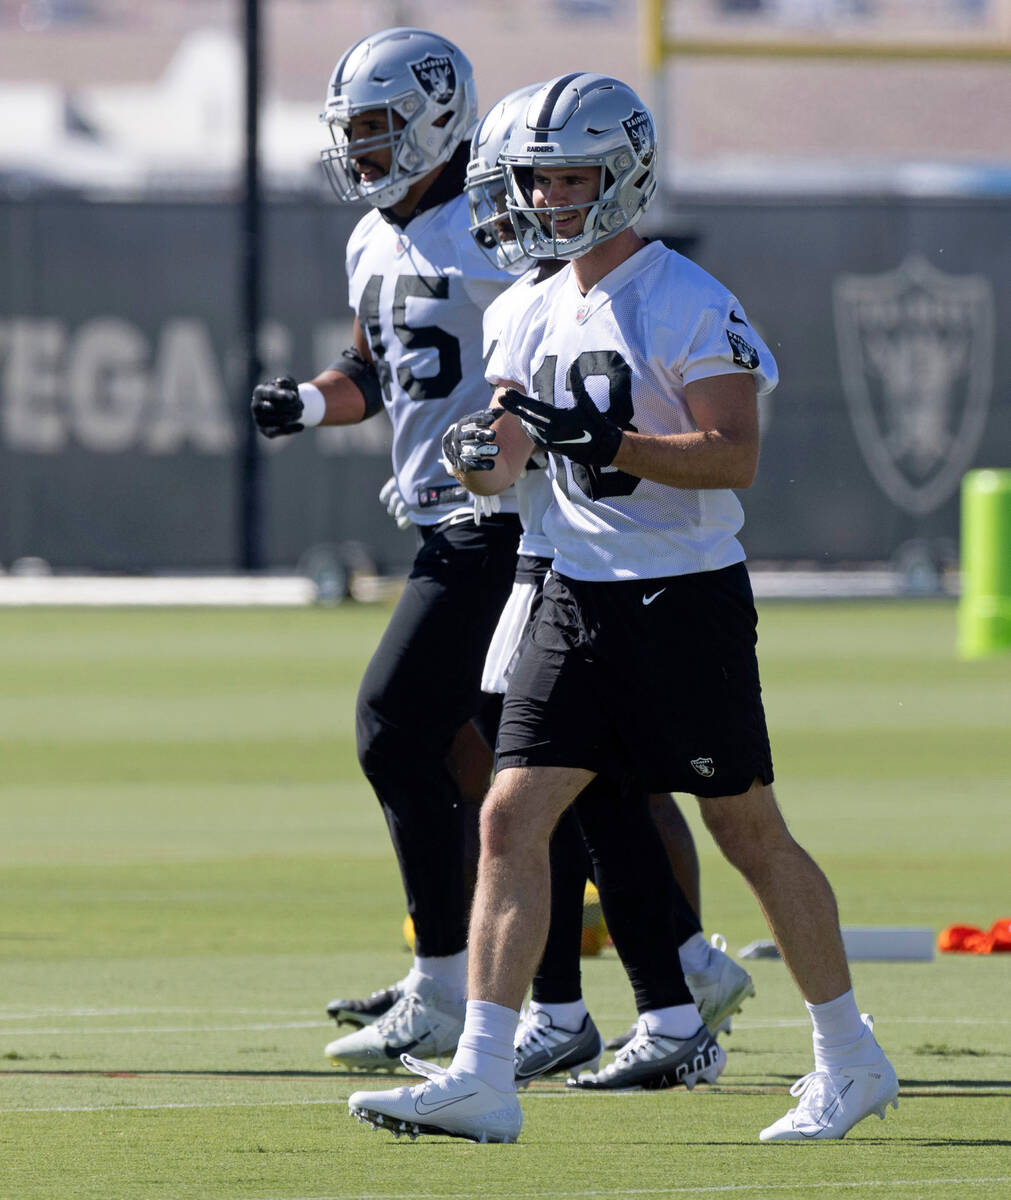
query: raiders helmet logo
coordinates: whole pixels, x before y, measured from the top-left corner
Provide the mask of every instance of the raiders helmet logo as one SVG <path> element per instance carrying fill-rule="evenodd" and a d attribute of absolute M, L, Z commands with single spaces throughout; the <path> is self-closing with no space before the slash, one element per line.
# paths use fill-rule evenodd
<path fill-rule="evenodd" d="M 641 162 L 648 163 L 652 158 L 655 147 L 653 125 L 648 113 L 642 110 L 635 109 L 630 116 L 622 120 L 621 124 L 636 155 Z"/>
<path fill-rule="evenodd" d="M 715 772 L 712 758 L 708 757 L 700 757 L 695 759 L 691 760 L 691 765 L 696 772 L 701 776 L 705 778 L 709 778 L 713 776 Z"/>
<path fill-rule="evenodd" d="M 410 68 L 421 86 L 429 97 L 437 104 L 444 105 L 450 102 L 455 94 L 457 85 L 455 69 L 449 56 L 428 55 L 425 59 L 410 64 Z"/>
<path fill-rule="evenodd" d="M 724 330 L 732 351 L 733 359 L 735 364 L 750 370 L 756 369 L 759 365 L 760 360 L 757 352 L 744 338 L 729 330 Z"/>

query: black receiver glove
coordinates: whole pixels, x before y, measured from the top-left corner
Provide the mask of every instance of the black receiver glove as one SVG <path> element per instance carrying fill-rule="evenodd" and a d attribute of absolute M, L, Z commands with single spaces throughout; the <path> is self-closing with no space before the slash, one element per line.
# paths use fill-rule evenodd
<path fill-rule="evenodd" d="M 499 448 L 495 441 L 495 433 L 491 426 L 500 415 L 500 410 L 487 409 L 464 416 L 447 429 L 442 440 L 443 456 L 452 469 L 463 472 L 492 470 Z"/>
<path fill-rule="evenodd" d="M 261 433 L 268 438 L 290 435 L 302 431 L 304 427 L 300 420 L 303 410 L 303 404 L 299 396 L 297 383 L 291 376 L 275 378 L 254 388 L 251 409 L 254 420 Z"/>
<path fill-rule="evenodd" d="M 606 466 L 611 464 L 617 452 L 623 436 L 623 430 L 587 398 L 579 401 L 575 407 L 560 409 L 513 389 L 508 389 L 498 397 L 502 407 L 519 418 L 525 430 L 537 445 L 586 465 Z"/>

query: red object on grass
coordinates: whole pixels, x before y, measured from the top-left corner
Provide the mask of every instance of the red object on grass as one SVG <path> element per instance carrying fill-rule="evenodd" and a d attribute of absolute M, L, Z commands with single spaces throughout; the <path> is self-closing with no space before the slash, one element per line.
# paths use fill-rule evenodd
<path fill-rule="evenodd" d="M 938 937 L 938 949 L 942 952 L 957 952 L 979 954 L 988 954 L 998 952 L 1011 952 L 1011 918 L 1002 918 L 995 922 L 988 931 L 969 925 L 952 925 L 941 931 Z"/>

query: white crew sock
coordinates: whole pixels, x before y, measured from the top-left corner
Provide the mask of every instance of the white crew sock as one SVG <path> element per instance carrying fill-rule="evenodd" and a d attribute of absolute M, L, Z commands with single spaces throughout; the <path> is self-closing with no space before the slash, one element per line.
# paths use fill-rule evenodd
<path fill-rule="evenodd" d="M 703 933 L 697 932 L 680 946 L 678 951 L 682 969 L 686 974 L 702 972 L 708 968 L 711 954 L 711 947 Z"/>
<path fill-rule="evenodd" d="M 806 1003 L 813 1025 L 813 1043 L 816 1070 L 828 1070 L 849 1065 L 869 1065 L 879 1059 L 882 1053 L 871 1032 L 863 1023 L 851 989 L 831 1001 L 816 1005 Z"/>
<path fill-rule="evenodd" d="M 543 1003 L 531 1000 L 528 1008 L 531 1013 L 543 1012 L 547 1014 L 552 1024 L 557 1028 L 573 1032 L 578 1032 L 582 1026 L 584 1020 L 588 1014 L 584 1000 L 581 998 L 576 1001 L 563 1003 Z"/>
<path fill-rule="evenodd" d="M 654 1010 L 648 1010 L 640 1014 L 639 1020 L 645 1023 L 649 1033 L 679 1040 L 685 1040 L 695 1035 L 702 1026 L 702 1021 L 696 1006 L 691 1003 Z"/>
<path fill-rule="evenodd" d="M 405 980 L 405 991 L 415 990 L 421 976 L 425 976 L 434 981 L 440 994 L 450 1003 L 456 1005 L 463 1004 L 466 995 L 467 951 L 465 949 L 454 955 L 441 957 L 415 957 L 413 965 Z"/>
<path fill-rule="evenodd" d="M 464 1028 L 449 1070 L 469 1072 L 499 1091 L 515 1091 L 514 1054 L 514 1037 L 520 1015 L 516 1010 L 487 1001 L 467 1001 Z"/>

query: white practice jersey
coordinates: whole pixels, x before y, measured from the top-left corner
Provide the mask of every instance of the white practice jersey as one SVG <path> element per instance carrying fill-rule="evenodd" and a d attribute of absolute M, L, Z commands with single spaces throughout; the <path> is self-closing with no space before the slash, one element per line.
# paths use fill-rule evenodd
<path fill-rule="evenodd" d="M 544 466 L 545 460 L 543 453 L 538 453 L 515 484 L 515 491 L 522 528 L 522 534 L 518 550 L 518 554 L 546 558 L 554 558 L 554 547 L 544 532 L 543 523 L 546 512 L 552 501 L 552 490 L 550 478 Z M 537 280 L 539 268 L 535 267 L 518 278 L 507 291 L 496 298 L 485 312 L 483 325 L 484 361 L 489 362 L 496 349 L 503 329 L 522 319 L 534 302 L 537 289 L 545 285 Z"/>
<path fill-rule="evenodd" d="M 779 380 L 774 358 L 749 323 L 738 299 L 698 266 L 660 243 L 649 243 L 582 296 L 570 266 L 537 288 L 526 311 L 511 309 L 486 372 L 490 383 L 512 382 L 540 400 L 564 408 L 587 398 L 624 428 L 652 435 L 687 433 L 697 428 L 683 397 L 686 383 L 734 372 L 753 376 L 759 395 L 769 393 Z M 554 565 L 557 572 L 579 580 L 645 579 L 720 569 L 745 559 L 737 535 L 743 523 L 743 509 L 730 489 L 682 489 L 638 478 L 611 467 L 587 467 L 555 454 L 549 455 L 554 500 L 545 517 L 544 531 L 556 550 Z"/>
<path fill-rule="evenodd" d="M 467 198 L 462 194 L 417 216 L 402 230 L 386 221 L 375 209 L 357 224 L 346 247 L 349 299 L 372 351 L 393 431 L 393 471 L 413 522 L 434 525 L 448 516 L 470 511 L 472 503 L 440 462 L 443 432 L 460 417 L 487 407 L 489 399 L 481 351 L 483 309 L 512 282 L 510 276 L 493 268 L 470 237 Z M 503 499 L 502 510 L 516 511 L 515 497 L 510 494 Z"/>

